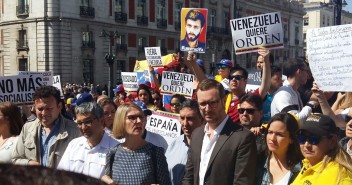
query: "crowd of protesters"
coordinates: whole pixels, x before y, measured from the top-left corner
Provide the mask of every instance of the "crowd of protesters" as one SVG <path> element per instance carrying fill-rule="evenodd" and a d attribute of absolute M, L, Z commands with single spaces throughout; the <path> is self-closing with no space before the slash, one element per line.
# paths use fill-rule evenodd
<path fill-rule="evenodd" d="M 270 185 L 300 184 L 336 184 L 343 185 L 352 184 L 352 92 L 331 93 L 322 91 L 314 81 L 307 62 L 302 59 L 291 59 L 279 67 L 274 65 L 269 50 L 261 48 L 258 52 L 258 68 L 261 72 L 262 81 L 258 89 L 251 91 L 246 90 L 248 75 L 247 70 L 227 59 L 220 60 L 216 66 L 218 74 L 212 78 L 206 75 L 203 61 L 190 52 L 185 59 L 178 55 L 174 55 L 174 60 L 161 69 L 156 70 L 148 66 L 155 82 L 152 87 L 150 81 L 139 85 L 137 92 L 126 92 L 122 84 L 115 86 L 113 99 L 107 96 L 108 87 L 92 84 L 64 84 L 62 97 L 59 90 L 51 86 L 43 86 L 37 89 L 33 95 L 34 104 L 30 106 L 17 106 L 13 103 L 7 102 L 0 103 L 0 162 L 31 166 L 42 166 L 79 173 L 96 178 L 107 184 L 256 184 Z M 194 74 L 196 79 L 192 99 L 176 93 L 171 96 L 168 108 L 163 101 L 165 94 L 160 94 L 161 70 Z M 146 127 L 148 117 L 155 111 L 167 111 L 173 114 L 178 114 L 183 134 L 168 144 L 161 135 L 148 131 Z M 288 80 L 282 81 L 282 74 L 286 76 Z"/>

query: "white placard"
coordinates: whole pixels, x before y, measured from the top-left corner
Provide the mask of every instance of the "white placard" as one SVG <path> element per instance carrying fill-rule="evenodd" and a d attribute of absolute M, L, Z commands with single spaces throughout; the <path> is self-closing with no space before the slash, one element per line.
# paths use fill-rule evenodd
<path fill-rule="evenodd" d="M 22 75 L 12 76 L 8 76 L 0 77 L 0 102 L 10 101 L 11 102 L 20 104 L 33 103 L 33 95 L 36 89 L 37 88 L 43 85 L 48 85 L 46 80 L 44 79 L 48 78 L 42 74 L 23 75 L 21 74 Z M 51 71 L 50 73 L 46 73 L 44 75 L 50 75 L 51 75 Z M 49 76 L 50 80 L 51 82 L 52 80 L 52 76 Z"/>
<path fill-rule="evenodd" d="M 307 30 L 307 52 L 309 64 L 314 78 L 321 89 L 325 91 L 352 91 L 352 24 L 344 25 L 320 28 L 312 29 Z"/>
<path fill-rule="evenodd" d="M 28 75 L 34 77 L 40 77 L 42 80 L 42 84 L 45 85 L 53 85 L 52 71 L 39 72 L 23 71 L 18 71 L 18 75 Z"/>
<path fill-rule="evenodd" d="M 257 52 L 259 48 L 264 47 L 269 49 L 284 48 L 284 38 L 283 32 L 280 12 L 271 13 L 258 15 L 236 19 L 230 21 L 233 43 L 235 49 L 236 55 L 242 54 L 246 53 Z"/>
<path fill-rule="evenodd" d="M 223 89 L 230 91 L 229 84 L 230 83 L 229 79 L 225 78 L 220 82 L 223 86 L 225 88 Z"/>
<path fill-rule="evenodd" d="M 181 135 L 181 125 L 179 121 L 179 115 L 177 114 L 173 114 L 168 112 L 160 111 L 156 111 L 151 115 L 146 125 L 146 129 L 149 131 L 160 135 L 167 141 L 168 145 L 176 138 Z"/>
<path fill-rule="evenodd" d="M 160 47 L 145 47 L 145 53 L 146 59 L 148 62 L 148 64 L 154 67 L 163 66 L 163 64 L 161 58 L 161 54 Z"/>
<path fill-rule="evenodd" d="M 137 73 L 135 72 L 121 72 L 121 75 L 124 88 L 125 91 L 137 91 L 138 89 L 138 82 Z"/>
<path fill-rule="evenodd" d="M 56 87 L 60 92 L 60 96 L 64 97 L 63 96 L 63 92 L 62 88 L 60 75 L 57 75 L 53 76 L 53 81 L 52 86 Z"/>
<path fill-rule="evenodd" d="M 192 97 L 193 93 L 194 83 L 194 75 L 190 74 L 174 72 L 167 71 L 163 71 L 162 76 L 161 93 L 172 94 L 177 93 L 175 94 L 180 94 L 188 97 Z"/>

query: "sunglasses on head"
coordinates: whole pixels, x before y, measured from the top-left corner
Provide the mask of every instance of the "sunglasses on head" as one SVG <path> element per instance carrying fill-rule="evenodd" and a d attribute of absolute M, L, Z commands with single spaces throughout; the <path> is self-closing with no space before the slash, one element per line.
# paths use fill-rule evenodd
<path fill-rule="evenodd" d="M 229 76 L 229 81 L 234 80 L 232 79 L 238 80 L 242 80 L 240 79 L 245 78 L 241 75 L 233 75 Z"/>
<path fill-rule="evenodd" d="M 248 114 L 254 114 L 254 113 L 256 109 L 252 108 L 247 109 L 243 108 L 239 108 L 238 111 L 241 115 L 242 114 L 246 111 Z"/>
<path fill-rule="evenodd" d="M 176 106 L 177 107 L 181 106 L 181 103 L 170 103 L 170 106 Z"/>
<path fill-rule="evenodd" d="M 218 69 L 225 69 L 230 67 L 228 66 L 223 64 L 219 64 L 215 67 Z"/>
<path fill-rule="evenodd" d="M 297 139 L 299 144 L 306 144 L 304 143 L 308 141 L 310 144 L 314 145 L 318 145 L 321 139 L 321 137 L 319 136 L 310 135 L 310 136 L 305 135 L 301 134 L 297 134 Z"/>

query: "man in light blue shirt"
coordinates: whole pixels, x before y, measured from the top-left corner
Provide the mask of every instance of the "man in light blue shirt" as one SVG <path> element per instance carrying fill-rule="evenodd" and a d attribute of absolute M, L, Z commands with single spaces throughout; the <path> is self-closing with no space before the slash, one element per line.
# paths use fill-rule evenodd
<path fill-rule="evenodd" d="M 173 185 L 177 185 L 182 184 L 182 180 L 185 172 L 185 165 L 187 161 L 187 155 L 188 149 L 190 142 L 191 135 L 194 129 L 200 126 L 206 122 L 201 115 L 198 105 L 197 101 L 188 99 L 184 102 L 183 102 L 180 108 L 180 121 L 182 129 L 184 134 L 178 137 L 169 145 L 165 155 L 167 159 L 170 176 L 172 181 Z"/>

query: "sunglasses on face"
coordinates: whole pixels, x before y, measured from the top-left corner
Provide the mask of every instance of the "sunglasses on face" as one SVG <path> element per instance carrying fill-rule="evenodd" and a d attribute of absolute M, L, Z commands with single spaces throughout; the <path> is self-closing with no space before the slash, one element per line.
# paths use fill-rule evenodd
<path fill-rule="evenodd" d="M 170 103 L 170 106 L 176 106 L 177 107 L 181 106 L 181 103 Z"/>
<path fill-rule="evenodd" d="M 306 144 L 304 143 L 308 141 L 310 144 L 314 145 L 318 145 L 321 139 L 321 137 L 320 136 L 316 136 L 310 135 L 312 136 L 308 136 L 301 134 L 297 134 L 297 139 L 299 144 Z"/>
<path fill-rule="evenodd" d="M 229 67 L 226 65 L 220 64 L 215 67 L 218 69 L 225 69 Z"/>
<path fill-rule="evenodd" d="M 229 81 L 234 80 L 232 79 L 238 80 L 242 80 L 240 79 L 245 78 L 241 75 L 232 75 L 229 77 Z"/>
<path fill-rule="evenodd" d="M 257 110 L 253 108 L 246 109 L 244 108 L 239 108 L 238 111 L 240 114 L 244 114 L 245 110 L 247 113 L 248 114 L 252 114 L 250 115 L 255 114 L 253 113 Z"/>

